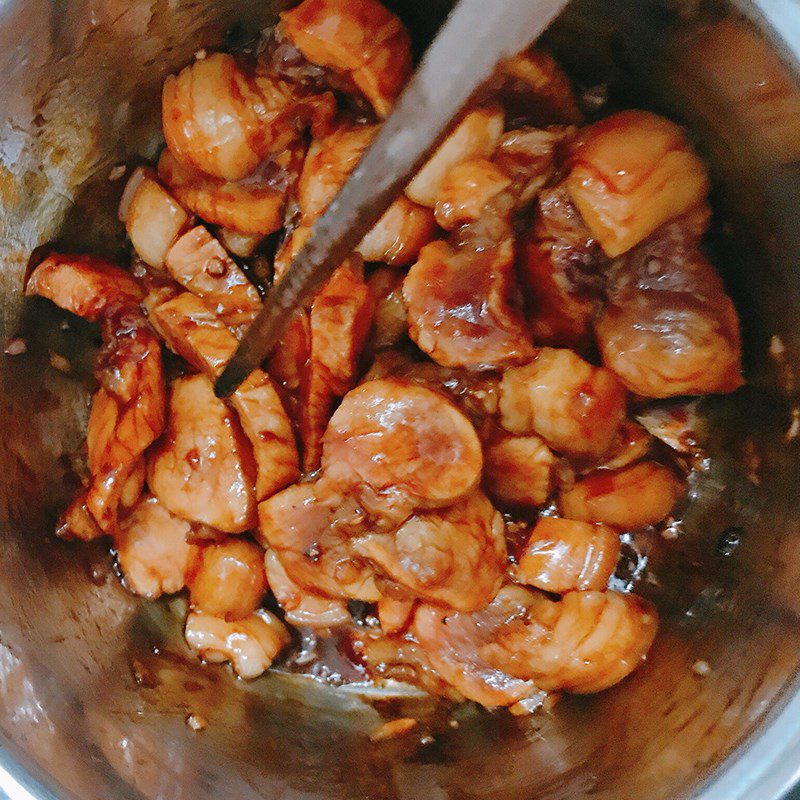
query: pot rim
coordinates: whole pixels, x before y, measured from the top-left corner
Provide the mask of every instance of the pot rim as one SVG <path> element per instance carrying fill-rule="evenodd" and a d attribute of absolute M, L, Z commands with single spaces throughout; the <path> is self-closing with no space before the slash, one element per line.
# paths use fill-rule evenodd
<path fill-rule="evenodd" d="M 749 732 L 697 787 L 690 796 L 694 800 L 779 800 L 800 784 L 800 671 L 789 681 L 765 717 L 753 724 Z M 71 793 L 58 785 L 54 777 L 45 773 L 0 731 L 0 800 L 65 800 L 72 797 Z M 732 0 L 732 4 L 764 32 L 793 71 L 800 77 L 800 2 L 796 0 Z M 4 5 L 0 0 L 0 18 Z"/>
<path fill-rule="evenodd" d="M 779 800 L 800 784 L 800 672 L 796 672 L 792 680 L 785 685 L 766 717 L 754 723 L 748 735 L 715 767 L 710 775 L 698 788 L 694 796 L 695 800 Z M 734 6 L 767 36 L 788 67 L 800 78 L 800 4 L 795 0 L 732 0 Z"/>

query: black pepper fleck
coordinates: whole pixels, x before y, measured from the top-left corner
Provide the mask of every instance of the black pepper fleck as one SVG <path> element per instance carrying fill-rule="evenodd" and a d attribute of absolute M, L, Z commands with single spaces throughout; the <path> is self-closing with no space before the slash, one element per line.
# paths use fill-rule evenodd
<path fill-rule="evenodd" d="M 744 529 L 738 526 L 731 526 L 723 531 L 718 538 L 716 546 L 716 550 L 718 554 L 727 557 L 731 556 L 739 547 L 745 533 Z"/>

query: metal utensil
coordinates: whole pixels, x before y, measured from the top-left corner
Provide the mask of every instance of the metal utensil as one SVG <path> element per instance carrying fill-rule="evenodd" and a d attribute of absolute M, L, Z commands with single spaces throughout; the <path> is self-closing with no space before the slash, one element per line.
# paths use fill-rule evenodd
<path fill-rule="evenodd" d="M 313 229 L 311 236 L 281 281 L 270 292 L 263 307 L 216 384 L 217 396 L 228 396 L 270 352 L 287 325 L 293 310 L 314 295 L 334 269 L 354 248 L 385 211 L 438 142 L 476 89 L 490 76 L 499 62 L 523 49 L 545 30 L 569 0 L 504 0 L 487 4 L 484 0 L 461 0 L 424 56 L 419 67 L 375 141 Z"/>

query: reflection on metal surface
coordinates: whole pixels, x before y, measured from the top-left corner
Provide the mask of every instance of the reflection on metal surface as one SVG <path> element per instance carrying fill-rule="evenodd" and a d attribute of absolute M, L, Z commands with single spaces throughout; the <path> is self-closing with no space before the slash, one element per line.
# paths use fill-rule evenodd
<path fill-rule="evenodd" d="M 800 99 L 788 70 L 767 42 L 745 22 L 726 20 L 698 32 L 685 42 L 684 67 L 702 93 L 700 106 L 714 103 L 724 106 L 720 116 L 740 127 L 753 142 L 757 142 L 764 160 L 775 165 L 790 164 L 800 158 Z M 717 125 L 714 132 L 729 139 L 736 133 L 729 128 L 721 130 Z M 707 120 L 713 126 L 714 118 Z"/>
<path fill-rule="evenodd" d="M 90 326 L 69 319 L 38 301 L 22 302 L 21 283 L 30 250 L 58 234 L 77 247 L 99 246 L 113 255 L 124 240 L 111 212 L 116 186 L 104 180 L 110 166 L 136 155 L 152 155 L 158 139 L 158 92 L 162 78 L 201 46 L 214 46 L 237 19 L 252 32 L 269 20 L 265 5 L 232 1 L 14 0 L 0 7 L 0 337 L 21 336 L 29 347 L 23 356 L 0 358 L 0 791 L 43 798 L 318 798 L 489 798 L 493 800 L 699 796 L 704 800 L 775 799 L 794 778 L 800 765 L 800 701 L 795 680 L 800 654 L 797 583 L 800 572 L 800 441 L 784 441 L 791 417 L 786 380 L 799 360 L 800 183 L 797 170 L 796 85 L 762 39 L 738 19 L 720 18 L 717 6 L 706 16 L 701 3 L 614 0 L 623 27 L 603 0 L 577 0 L 549 39 L 585 90 L 610 80 L 611 103 L 656 104 L 688 121 L 716 167 L 719 216 L 709 243 L 743 314 L 751 386 L 731 398 L 707 398 L 697 405 L 710 458 L 675 540 L 642 533 L 636 547 L 646 551 L 650 580 L 640 588 L 658 600 L 666 625 L 648 664 L 622 685 L 595 698 L 565 698 L 552 714 L 521 720 L 464 705 L 455 711 L 458 728 L 432 699 L 415 695 L 375 703 L 291 675 L 273 674 L 253 683 L 238 682 L 223 668 L 203 668 L 185 654 L 170 606 L 140 603 L 118 587 L 107 554 L 58 542 L 51 535 L 55 512 L 75 485 L 75 458 L 86 419 L 85 378 L 95 335 Z M 371 743 L 370 732 L 400 711 L 419 720 L 421 735 Z M 445 3 L 398 2 L 417 31 L 430 32 Z M 736 549 L 727 556 L 717 548 L 722 532 L 741 529 Z M 48 369 L 49 350 L 68 356 L 71 376 Z M 781 365 L 766 354 L 774 334 L 782 340 Z M 208 721 L 205 731 L 193 731 L 184 721 L 193 712 Z M 703 677 L 691 669 L 700 660 L 711 666 Z M 733 46 L 750 55 L 732 64 Z M 765 79 L 777 90 L 762 94 Z"/>
<path fill-rule="evenodd" d="M 0 800 L 41 800 L 37 796 L 28 791 L 23 784 L 18 781 L 10 772 L 0 770 Z"/>

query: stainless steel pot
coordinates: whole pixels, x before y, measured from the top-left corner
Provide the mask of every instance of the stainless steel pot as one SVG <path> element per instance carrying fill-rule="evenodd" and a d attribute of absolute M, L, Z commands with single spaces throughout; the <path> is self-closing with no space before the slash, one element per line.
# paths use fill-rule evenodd
<path fill-rule="evenodd" d="M 435 702 L 412 694 L 372 703 L 361 696 L 278 673 L 245 685 L 221 669 L 201 668 L 180 649 L 178 600 L 163 605 L 141 604 L 119 587 L 106 552 L 58 542 L 52 535 L 54 517 L 74 486 L 74 462 L 86 421 L 88 363 L 96 332 L 37 301 L 23 301 L 20 288 L 32 249 L 54 239 L 115 254 L 125 243 L 111 214 L 120 185 L 105 179 L 113 165 L 157 151 L 159 83 L 199 48 L 244 40 L 271 19 L 268 4 L 236 0 L 0 0 L 0 341 L 22 336 L 28 353 L 0 358 L 0 790 L 15 798 L 391 798 L 420 800 L 698 797 L 707 800 L 777 798 L 800 776 L 800 438 L 794 437 L 800 357 L 800 98 L 793 74 L 800 52 L 800 14 L 794 0 L 765 0 L 736 9 L 725 3 L 694 0 L 578 0 L 547 37 L 582 89 L 609 84 L 609 103 L 648 104 L 686 121 L 715 167 L 716 222 L 709 243 L 742 312 L 749 386 L 731 398 L 707 399 L 697 409 L 710 458 L 695 482 L 674 540 L 638 536 L 629 549 L 632 576 L 648 559 L 650 579 L 639 588 L 659 602 L 665 626 L 647 665 L 619 687 L 593 698 L 566 698 L 552 715 L 520 720 L 466 706 L 456 711 L 459 726 L 444 725 Z M 383 716 L 400 711 L 416 715 L 434 740 L 371 743 L 367 736 Z M 446 2 L 396 2 L 422 46 L 444 13 Z M 190 712 L 206 718 L 207 729 L 196 733 L 184 723 Z M 68 376 L 50 367 L 52 353 L 68 356 Z"/>

